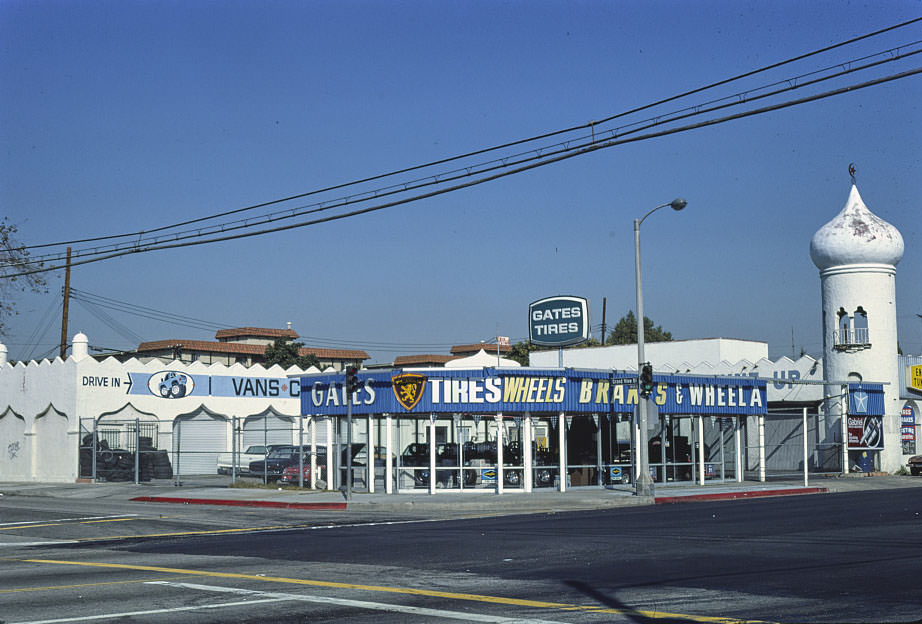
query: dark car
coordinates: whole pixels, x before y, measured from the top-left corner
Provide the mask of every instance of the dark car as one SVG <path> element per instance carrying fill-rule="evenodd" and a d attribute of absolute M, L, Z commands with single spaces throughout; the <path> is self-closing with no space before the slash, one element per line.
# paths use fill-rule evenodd
<path fill-rule="evenodd" d="M 298 446 L 292 445 L 286 445 L 272 449 L 268 454 L 265 460 L 250 461 L 249 470 L 251 475 L 273 481 L 281 477 L 287 467 L 294 466 L 296 469 L 299 464 L 300 451 Z M 304 463 L 309 465 L 310 460 L 311 446 L 303 446 Z M 322 454 L 325 458 L 325 448 L 318 447 L 318 459 Z"/>
<path fill-rule="evenodd" d="M 910 458 L 907 463 L 911 474 L 915 476 L 922 475 L 922 455 L 917 455 Z"/>

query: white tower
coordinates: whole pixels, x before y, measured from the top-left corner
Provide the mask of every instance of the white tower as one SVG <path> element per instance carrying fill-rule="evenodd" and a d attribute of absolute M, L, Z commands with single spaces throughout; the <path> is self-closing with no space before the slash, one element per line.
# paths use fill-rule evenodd
<path fill-rule="evenodd" d="M 900 231 L 870 212 L 853 184 L 846 204 L 840 213 L 816 232 L 810 246 L 811 258 L 820 271 L 822 293 L 823 363 L 827 397 L 826 408 L 828 416 L 841 414 L 841 382 L 890 383 L 884 386 L 884 448 L 880 455 L 879 469 L 890 472 L 898 469 L 902 462 L 900 422 L 897 329 L 895 298 L 895 266 L 903 256 L 904 244 Z"/>

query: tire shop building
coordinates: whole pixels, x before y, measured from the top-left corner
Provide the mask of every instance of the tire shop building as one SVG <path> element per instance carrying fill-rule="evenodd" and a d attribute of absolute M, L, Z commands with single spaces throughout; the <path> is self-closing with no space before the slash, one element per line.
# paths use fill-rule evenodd
<path fill-rule="evenodd" d="M 346 420 L 352 419 L 352 440 L 376 449 L 375 479 L 389 492 L 490 490 L 529 492 L 546 486 L 564 491 L 577 486 L 611 487 L 632 482 L 634 449 L 640 438 L 633 417 L 638 400 L 636 372 L 563 368 L 488 368 L 426 369 L 359 372 L 357 389 L 348 403 L 344 375 L 308 375 L 300 378 L 302 416 L 313 418 L 335 418 L 338 443 L 345 443 Z M 765 424 L 768 413 L 767 380 L 758 377 L 655 374 L 652 401 L 658 417 L 650 419 L 647 439 L 651 478 L 660 483 L 703 483 L 710 480 L 741 480 L 754 468 L 756 478 L 765 479 L 767 455 Z M 880 416 L 884 405 L 881 384 L 853 384 L 850 409 L 861 416 Z M 801 471 L 810 462 L 805 444 L 794 447 Z M 374 484 L 366 466 L 358 466 L 358 480 Z M 807 421 L 805 408 L 798 416 L 798 426 Z M 755 447 L 745 440 L 751 434 L 756 436 Z"/>

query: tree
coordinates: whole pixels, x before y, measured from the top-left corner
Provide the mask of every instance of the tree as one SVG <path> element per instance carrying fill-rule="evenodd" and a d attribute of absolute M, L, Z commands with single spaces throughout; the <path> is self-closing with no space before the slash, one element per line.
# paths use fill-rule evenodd
<path fill-rule="evenodd" d="M 609 334 L 605 342 L 606 345 L 612 345 L 635 344 L 637 341 L 637 319 L 633 312 L 629 310 L 627 314 L 621 318 Z M 673 340 L 671 332 L 663 330 L 662 326 L 658 326 L 654 327 L 653 321 L 645 316 L 644 319 L 644 341 L 648 343 L 669 341 Z"/>
<path fill-rule="evenodd" d="M 15 239 L 16 226 L 9 223 L 8 218 L 4 217 L 0 221 L 0 336 L 4 335 L 6 328 L 5 319 L 17 314 L 14 298 L 17 292 L 23 293 L 27 292 L 46 293 L 46 282 L 39 274 L 23 275 L 26 271 L 41 268 L 41 263 L 29 260 L 29 251 Z"/>
<path fill-rule="evenodd" d="M 315 354 L 300 355 L 300 350 L 304 345 L 299 342 L 293 342 L 283 338 L 275 339 L 273 344 L 266 347 L 264 356 L 265 358 L 264 366 L 268 368 L 276 363 L 284 369 L 294 366 L 304 369 L 314 366 L 319 369 L 321 368 L 319 360 Z"/>

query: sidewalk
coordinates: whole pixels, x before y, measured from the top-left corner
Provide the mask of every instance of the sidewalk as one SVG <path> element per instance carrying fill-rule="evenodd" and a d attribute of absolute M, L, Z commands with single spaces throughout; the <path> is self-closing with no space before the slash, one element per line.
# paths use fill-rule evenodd
<path fill-rule="evenodd" d="M 598 509 L 627 506 L 741 499 L 771 496 L 785 496 L 896 488 L 922 488 L 922 477 L 888 476 L 815 477 L 805 488 L 802 481 L 790 480 L 763 482 L 728 482 L 703 485 L 683 484 L 656 484 L 654 498 L 634 496 L 629 485 L 614 489 L 592 488 L 572 488 L 565 492 L 537 490 L 531 493 L 506 490 L 501 496 L 492 491 L 440 491 L 430 496 L 426 490 L 405 494 L 394 494 L 354 492 L 348 502 L 340 491 L 322 491 L 227 487 L 226 478 L 204 477 L 189 480 L 177 487 L 173 481 L 155 481 L 138 484 L 131 482 L 51 484 L 47 483 L 0 483 L 0 496 L 36 496 L 75 499 L 104 499 L 140 502 L 324 510 L 421 513 L 443 510 L 509 514 Z"/>

